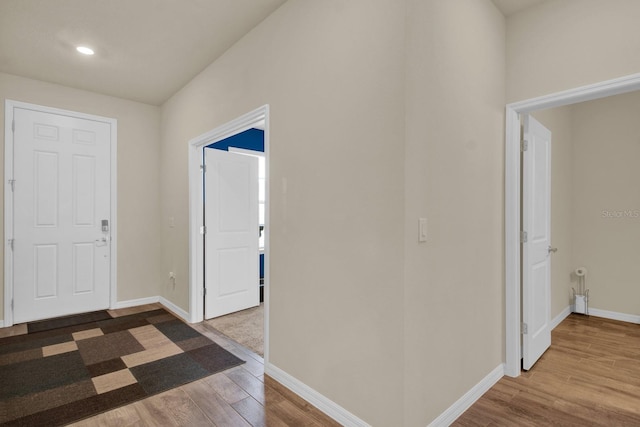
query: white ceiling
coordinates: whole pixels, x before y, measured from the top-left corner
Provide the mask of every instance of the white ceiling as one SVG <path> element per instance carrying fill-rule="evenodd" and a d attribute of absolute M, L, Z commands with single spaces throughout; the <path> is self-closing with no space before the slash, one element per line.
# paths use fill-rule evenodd
<path fill-rule="evenodd" d="M 492 0 L 493 2 L 503 14 L 504 16 L 508 16 L 532 6 L 536 5 L 547 0 Z"/>
<path fill-rule="evenodd" d="M 160 105 L 287 0 L 0 0 L 0 72 L 23 76 L 155 105 Z M 91 46 L 97 54 L 86 58 L 74 50 L 79 43 Z"/>
<path fill-rule="evenodd" d="M 160 105 L 287 0 L 0 0 L 0 72 L 27 77 L 155 105 Z M 492 0 L 506 16 L 546 0 Z M 91 57 L 84 57 L 74 50 L 80 44 L 91 46 L 97 53 Z"/>

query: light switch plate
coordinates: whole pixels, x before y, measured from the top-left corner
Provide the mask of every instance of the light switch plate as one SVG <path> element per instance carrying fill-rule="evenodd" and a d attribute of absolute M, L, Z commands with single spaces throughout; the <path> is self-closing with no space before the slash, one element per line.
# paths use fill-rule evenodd
<path fill-rule="evenodd" d="M 427 218 L 419 218 L 419 242 L 426 242 L 427 240 Z"/>

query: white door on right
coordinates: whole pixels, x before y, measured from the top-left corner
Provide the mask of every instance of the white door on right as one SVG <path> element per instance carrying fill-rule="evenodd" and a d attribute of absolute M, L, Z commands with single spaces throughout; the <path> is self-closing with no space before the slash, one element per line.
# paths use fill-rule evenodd
<path fill-rule="evenodd" d="M 551 132 L 529 115 L 524 115 L 524 138 L 528 147 L 523 151 L 522 184 L 522 224 L 526 237 L 522 244 L 522 310 L 523 332 L 522 336 L 523 368 L 528 371 L 551 345 L 550 286 L 550 249 L 551 157 Z"/>
<path fill-rule="evenodd" d="M 259 235 L 258 188 L 258 157 L 245 155 L 205 147 L 205 224 L 206 228 L 205 243 L 205 318 L 209 319 L 253 307 L 259 305 L 259 254 L 258 249 Z"/>

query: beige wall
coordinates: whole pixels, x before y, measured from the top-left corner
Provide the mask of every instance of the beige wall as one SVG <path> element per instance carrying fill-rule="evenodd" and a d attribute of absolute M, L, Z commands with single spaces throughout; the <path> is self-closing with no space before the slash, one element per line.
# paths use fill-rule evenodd
<path fill-rule="evenodd" d="M 573 158 L 574 142 L 572 130 L 572 122 L 571 107 L 562 107 L 536 112 L 532 114 L 536 119 L 552 132 L 551 213 L 551 245 L 559 250 L 551 256 L 551 318 L 558 316 L 571 302 L 571 288 L 576 285 L 572 281 L 572 272 L 575 268 L 573 261 L 574 242 L 572 233 L 574 224 L 573 205 Z"/>
<path fill-rule="evenodd" d="M 6 74 L 0 72 L 0 129 L 4 129 L 4 100 L 8 99 L 114 118 L 118 120 L 118 301 L 158 295 L 159 289 L 160 241 L 159 206 L 159 124 L 160 112 L 158 107 L 143 104 Z M 3 288 L 0 286 L 0 314 L 3 310 Z M 4 166 L 4 150 L 2 150 L 0 168 Z"/>
<path fill-rule="evenodd" d="M 426 426 L 503 361 L 503 193 L 505 74 L 505 19 L 490 1 L 467 0 L 451 1 L 431 1 L 411 0 L 408 12 L 406 105 L 407 113 L 405 164 L 405 426 Z M 418 217 L 428 218 L 428 242 L 418 243 Z"/>
<path fill-rule="evenodd" d="M 163 264 L 178 272 L 176 287 L 166 286 L 163 294 L 184 308 L 188 306 L 187 142 L 192 138 L 267 102 L 271 107 L 271 326 L 270 330 L 271 362 L 375 426 L 426 425 L 502 362 L 503 298 L 502 208 L 505 53 L 505 20 L 490 1 L 464 0 L 456 2 L 410 2 L 406 15 L 401 2 L 288 2 L 162 107 L 163 221 L 176 217 L 176 228 L 163 227 Z M 429 217 L 430 242 L 418 246 L 416 229 L 418 216 Z"/>
<path fill-rule="evenodd" d="M 640 72 L 640 38 L 638 34 L 638 17 L 640 13 L 640 2 L 636 0 L 551 0 L 510 16 L 507 20 L 507 101 L 512 102 Z"/>
<path fill-rule="evenodd" d="M 638 184 L 640 180 L 640 169 L 637 164 L 640 157 L 640 122 L 637 117 L 640 106 L 640 91 L 576 105 L 572 107 L 572 123 L 574 139 L 573 204 L 573 239 L 574 243 L 573 260 L 574 267 L 584 266 L 588 269 L 587 286 L 590 290 L 590 307 L 605 310 L 640 316 L 640 289 L 638 282 L 640 275 L 640 195 Z"/>
<path fill-rule="evenodd" d="M 269 254 L 271 271 L 270 362 L 375 426 L 402 426 L 403 331 L 404 90 L 404 4 L 397 1 L 326 1 L 289 1 L 187 85 L 162 107 L 163 266 L 177 271 L 176 289 L 166 285 L 163 294 L 184 308 L 188 308 L 188 215 L 187 141 L 268 102 L 271 108 L 271 201 L 271 245 Z M 176 228 L 167 227 L 167 217 L 175 216 Z"/>

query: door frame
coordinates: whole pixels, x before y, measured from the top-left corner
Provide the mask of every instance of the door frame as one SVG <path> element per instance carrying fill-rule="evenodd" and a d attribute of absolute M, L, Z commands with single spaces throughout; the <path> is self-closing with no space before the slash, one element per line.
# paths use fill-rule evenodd
<path fill-rule="evenodd" d="M 512 377 L 519 377 L 521 368 L 520 362 L 521 356 L 520 339 L 521 299 L 520 282 L 521 278 L 520 257 L 520 234 L 521 228 L 520 213 L 520 178 L 521 174 L 520 159 L 520 114 L 538 110 L 558 107 L 640 90 L 640 73 L 639 73 L 580 87 L 508 104 L 506 108 L 505 153 L 505 374 Z"/>
<path fill-rule="evenodd" d="M 13 304 L 13 251 L 9 249 L 10 241 L 13 237 L 14 223 L 14 201 L 12 195 L 11 180 L 14 175 L 14 139 L 13 130 L 14 108 L 20 108 L 40 112 L 66 116 L 106 123 L 110 126 L 110 212 L 111 220 L 110 269 L 110 302 L 110 308 L 115 308 L 117 301 L 117 123 L 116 119 L 62 109 L 6 99 L 5 104 L 4 185 L 4 314 L 4 322 L 2 326 L 7 327 L 12 326 L 14 317 Z"/>
<path fill-rule="evenodd" d="M 270 239 L 270 223 L 269 204 L 270 200 L 269 123 L 269 104 L 258 108 L 189 141 L 189 157 L 188 161 L 189 171 L 189 322 L 194 323 L 204 321 L 204 296 L 203 292 L 204 274 L 204 246 L 200 228 L 204 224 L 203 209 L 203 187 L 202 172 L 200 167 L 203 163 L 202 148 L 206 146 L 247 130 L 264 123 L 264 145 L 266 187 L 265 198 L 266 203 L 265 216 L 265 257 L 269 255 Z M 269 342 L 268 337 L 269 325 L 270 273 L 269 262 L 265 261 L 264 280 L 264 360 L 267 365 L 269 350 Z"/>

